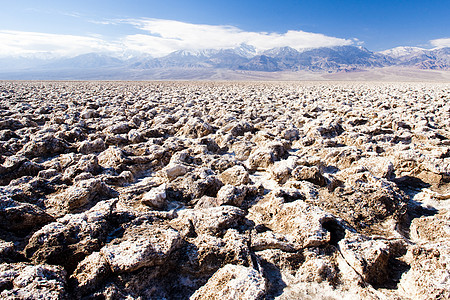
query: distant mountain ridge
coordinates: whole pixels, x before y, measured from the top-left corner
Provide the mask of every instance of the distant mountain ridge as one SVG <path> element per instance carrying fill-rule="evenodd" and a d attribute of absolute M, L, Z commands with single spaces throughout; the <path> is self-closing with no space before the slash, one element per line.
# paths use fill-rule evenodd
<path fill-rule="evenodd" d="M 300 70 L 337 72 L 338 71 L 358 68 L 381 67 L 391 65 L 386 56 L 371 52 L 364 48 L 352 46 L 340 46 L 328 48 L 319 48 L 308 50 L 301 52 L 289 47 L 276 48 L 264 52 L 263 55 L 256 56 L 247 64 L 242 65 L 240 69 L 252 70 L 256 68 L 261 71 L 264 66 L 260 65 L 267 62 L 265 71 Z"/>
<path fill-rule="evenodd" d="M 342 46 L 307 49 L 300 51 L 290 47 L 279 47 L 259 52 L 252 46 L 243 44 L 235 48 L 226 49 L 180 50 L 171 53 L 163 57 L 155 58 L 145 55 L 128 58 L 120 58 L 101 53 L 89 53 L 70 58 L 58 59 L 0 58 L 0 73 L 15 72 L 43 72 L 56 71 L 70 74 L 71 71 L 78 72 L 85 70 L 100 73 L 104 70 L 110 72 L 115 70 L 129 73 L 134 71 L 138 72 L 155 69 L 217 69 L 243 71 L 260 71 L 265 72 L 288 71 L 303 71 L 333 73 L 340 72 L 349 72 L 361 70 L 396 66 L 435 70 L 450 70 L 450 47 L 438 48 L 429 50 L 416 47 L 399 47 L 379 52 L 373 52 L 361 46 Z"/>
<path fill-rule="evenodd" d="M 358 46 L 336 46 L 310 49 L 302 51 L 289 47 L 274 48 L 258 54 L 254 48 L 246 49 L 242 47 L 232 49 L 180 50 L 163 57 L 150 59 L 144 62 L 135 63 L 132 67 L 141 68 L 169 68 L 173 67 L 192 68 L 219 68 L 235 70 L 262 71 L 269 72 L 290 70 L 295 71 L 303 70 L 314 71 L 334 72 L 391 66 L 403 66 L 416 67 L 422 69 L 431 69 L 450 70 L 450 48 L 442 48 L 431 50 L 416 48 L 412 50 L 402 52 L 397 48 L 381 52 L 372 52 L 365 48 Z"/>

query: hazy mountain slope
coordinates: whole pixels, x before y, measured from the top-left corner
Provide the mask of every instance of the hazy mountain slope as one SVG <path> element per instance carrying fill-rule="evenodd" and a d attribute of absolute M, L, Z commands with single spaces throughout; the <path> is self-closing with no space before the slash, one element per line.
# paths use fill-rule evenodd
<path fill-rule="evenodd" d="M 120 59 L 104 54 L 92 53 L 88 53 L 71 58 L 65 59 L 56 60 L 42 66 L 43 68 L 52 69 L 80 69 L 101 68 L 118 67 L 123 65 L 124 61 Z"/>

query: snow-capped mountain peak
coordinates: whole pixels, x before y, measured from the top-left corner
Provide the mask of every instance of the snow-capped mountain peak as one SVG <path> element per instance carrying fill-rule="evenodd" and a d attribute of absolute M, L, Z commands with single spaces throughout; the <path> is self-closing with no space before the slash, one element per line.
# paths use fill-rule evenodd
<path fill-rule="evenodd" d="M 187 49 L 185 50 L 179 50 L 169 54 L 169 56 L 173 56 L 188 57 L 209 57 L 209 56 L 218 52 L 218 50 L 212 49 Z"/>
<path fill-rule="evenodd" d="M 256 48 L 254 46 L 243 43 L 237 47 L 233 48 L 233 52 L 238 55 L 244 57 L 249 58 L 253 57 L 258 54 L 258 52 Z"/>
<path fill-rule="evenodd" d="M 290 56 L 295 56 L 299 54 L 300 52 L 293 48 L 288 46 L 283 46 L 285 47 L 279 47 L 267 50 L 263 52 L 263 54 L 271 57 Z"/>
<path fill-rule="evenodd" d="M 423 54 L 428 50 L 421 48 L 417 47 L 413 47 L 401 46 L 402 47 L 398 47 L 391 49 L 385 50 L 378 53 L 385 55 L 395 58 L 400 58 L 413 55 L 418 55 Z"/>

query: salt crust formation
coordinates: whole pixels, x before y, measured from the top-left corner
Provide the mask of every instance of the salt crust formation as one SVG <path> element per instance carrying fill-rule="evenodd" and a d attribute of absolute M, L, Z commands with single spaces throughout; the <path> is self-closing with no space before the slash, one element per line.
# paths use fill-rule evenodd
<path fill-rule="evenodd" d="M 0 296 L 8 299 L 449 299 L 450 293 L 450 84 L 366 83 L 204 82 L 0 82 Z"/>

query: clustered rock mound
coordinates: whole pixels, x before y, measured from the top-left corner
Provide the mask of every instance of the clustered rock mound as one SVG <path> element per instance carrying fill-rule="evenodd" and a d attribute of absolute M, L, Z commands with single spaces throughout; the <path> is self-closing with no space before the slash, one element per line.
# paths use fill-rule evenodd
<path fill-rule="evenodd" d="M 450 297 L 450 103 L 449 84 L 293 83 L 244 83 L 0 82 L 0 295 L 5 299 L 384 299 L 442 299 Z"/>

